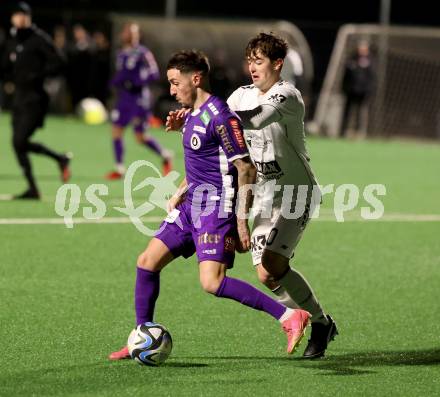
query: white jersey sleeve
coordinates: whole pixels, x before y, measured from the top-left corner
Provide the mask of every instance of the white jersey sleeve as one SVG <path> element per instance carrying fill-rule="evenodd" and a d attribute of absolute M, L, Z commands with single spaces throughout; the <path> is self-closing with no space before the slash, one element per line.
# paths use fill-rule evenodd
<path fill-rule="evenodd" d="M 275 122 L 279 122 L 284 118 L 297 117 L 302 118 L 304 115 L 304 105 L 300 95 L 293 85 L 281 81 L 274 86 L 263 98 L 265 99 L 252 109 L 240 109 L 240 104 L 245 91 L 244 86 L 238 89 L 228 98 L 228 103 L 231 109 L 234 110 L 240 119 L 245 129 L 259 130 L 264 128 Z"/>
<path fill-rule="evenodd" d="M 292 117 L 304 117 L 304 103 L 298 90 L 291 84 L 284 81 L 281 81 L 276 84 L 264 98 L 264 101 L 260 104 L 263 106 L 271 106 L 278 112 L 281 117 L 279 118 Z"/>

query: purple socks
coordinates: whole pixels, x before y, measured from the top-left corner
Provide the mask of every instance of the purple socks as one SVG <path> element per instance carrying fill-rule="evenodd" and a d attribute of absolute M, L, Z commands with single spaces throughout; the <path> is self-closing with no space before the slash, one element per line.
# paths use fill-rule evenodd
<path fill-rule="evenodd" d="M 116 138 L 118 139 L 113 139 L 113 145 L 114 153 L 116 164 L 122 164 L 123 162 L 123 158 L 124 150 L 122 138 Z"/>
<path fill-rule="evenodd" d="M 279 320 L 286 310 L 286 307 L 282 305 L 259 290 L 243 281 L 225 276 L 216 294 L 217 297 L 232 299 L 257 310 L 263 311 L 269 314 L 276 319 Z"/>
<path fill-rule="evenodd" d="M 216 294 L 217 297 L 232 299 L 245 305 L 257 310 L 263 311 L 275 318 L 279 320 L 286 310 L 286 307 L 282 305 L 259 290 L 243 281 L 225 276 Z M 136 324 L 153 321 L 154 310 L 156 301 L 159 295 L 160 283 L 160 272 L 153 272 L 137 267 L 137 273 L 135 289 L 135 300 Z"/>
<path fill-rule="evenodd" d="M 135 300 L 136 322 L 137 325 L 145 322 L 149 322 L 153 321 L 154 310 L 156 301 L 159 295 L 160 285 L 160 272 L 153 272 L 137 267 L 137 273 L 135 289 Z"/>

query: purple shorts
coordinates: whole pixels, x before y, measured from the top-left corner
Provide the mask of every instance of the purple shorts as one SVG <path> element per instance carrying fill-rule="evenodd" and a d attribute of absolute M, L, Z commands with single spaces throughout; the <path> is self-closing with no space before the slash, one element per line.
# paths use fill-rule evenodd
<path fill-rule="evenodd" d="M 180 212 L 176 220 L 171 222 L 169 216 L 162 223 L 158 233 L 154 236 L 161 240 L 169 249 L 175 258 L 182 256 L 186 259 L 196 253 L 199 262 L 206 261 L 214 261 L 226 264 L 229 269 L 233 266 L 235 255 L 235 243 L 237 234 L 236 218 L 234 212 L 226 218 L 219 218 L 217 208 L 208 216 L 200 216 L 197 221 L 192 219 L 191 208 L 189 203 L 185 202 L 176 207 Z"/>
<path fill-rule="evenodd" d="M 150 109 L 138 104 L 139 100 L 134 99 L 129 101 L 125 100 L 119 100 L 114 108 L 111 113 L 111 119 L 113 124 L 124 128 L 131 122 L 133 122 L 133 128 L 135 132 L 140 133 L 144 132 L 148 125 L 148 119 L 151 113 Z"/>

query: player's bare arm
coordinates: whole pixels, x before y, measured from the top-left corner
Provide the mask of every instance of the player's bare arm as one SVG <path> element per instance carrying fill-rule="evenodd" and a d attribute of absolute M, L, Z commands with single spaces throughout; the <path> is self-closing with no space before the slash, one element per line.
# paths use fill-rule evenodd
<path fill-rule="evenodd" d="M 252 205 L 253 199 L 253 195 L 251 189 L 246 189 L 245 186 L 254 184 L 256 177 L 256 169 L 252 163 L 250 157 L 243 157 L 245 158 L 238 159 L 233 162 L 234 166 L 237 168 L 238 174 L 238 184 L 239 188 L 238 201 L 238 208 L 239 208 L 237 220 L 238 233 L 239 237 L 237 251 L 242 252 L 248 251 L 250 248 L 250 233 L 248 223 L 248 221 L 244 215 L 248 213 Z"/>
<path fill-rule="evenodd" d="M 188 185 L 186 178 L 184 178 L 180 184 L 177 190 L 174 195 L 170 198 L 167 204 L 167 211 L 170 212 L 173 210 L 181 203 L 185 200 L 186 194 L 187 191 L 189 186 Z"/>

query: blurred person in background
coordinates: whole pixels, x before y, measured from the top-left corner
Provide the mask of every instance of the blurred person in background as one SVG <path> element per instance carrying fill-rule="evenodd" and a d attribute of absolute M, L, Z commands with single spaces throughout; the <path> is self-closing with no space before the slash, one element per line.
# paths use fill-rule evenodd
<path fill-rule="evenodd" d="M 73 28 L 73 43 L 68 48 L 68 61 L 67 80 L 72 99 L 72 106 L 74 110 L 81 100 L 89 96 L 90 95 L 91 71 L 92 53 L 90 36 L 87 30 L 80 24 L 76 24 Z"/>
<path fill-rule="evenodd" d="M 151 82 L 158 80 L 159 76 L 159 71 L 157 63 L 151 51 L 140 43 L 140 29 L 137 23 L 127 23 L 122 30 L 121 35 L 122 49 L 117 53 L 116 72 L 110 83 L 117 90 L 117 98 L 115 108 L 111 111 L 113 148 L 116 168 L 105 177 L 110 180 L 116 180 L 122 178 L 125 172 L 124 159 L 123 133 L 128 124 L 132 123 L 138 144 L 144 145 L 161 157 L 163 166 L 163 175 L 168 174 L 172 168 L 170 152 L 160 146 L 156 139 L 149 135 L 146 131 L 151 110 L 151 93 L 149 87 Z"/>
<path fill-rule="evenodd" d="M 52 113 L 64 114 L 71 111 L 71 105 L 69 99 L 66 77 L 60 73 L 59 75 L 48 78 L 45 84 L 50 100 L 49 108 Z M 62 55 L 64 59 L 67 59 L 67 55 L 68 47 L 65 27 L 62 25 L 58 25 L 54 27 L 53 36 L 53 42 L 58 52 Z"/>
<path fill-rule="evenodd" d="M 361 40 L 357 45 L 354 55 L 349 58 L 346 64 L 344 74 L 342 86 L 342 90 L 345 96 L 345 104 L 343 112 L 340 136 L 345 138 L 349 126 L 350 118 L 354 115 L 355 122 L 354 127 L 355 131 L 366 130 L 366 123 L 369 101 L 374 88 L 375 80 L 375 76 L 374 63 L 371 55 L 369 43 L 365 40 Z"/>
<path fill-rule="evenodd" d="M 61 73 L 64 65 L 62 57 L 57 51 L 50 37 L 44 32 L 32 23 L 31 8 L 26 2 L 20 2 L 13 7 L 11 16 L 12 30 L 12 38 L 5 52 L 2 64 L 2 74 L 10 74 L 14 89 L 12 111 L 13 145 L 17 158 L 26 179 L 28 187 L 23 193 L 13 197 L 17 199 L 40 199 L 40 194 L 32 170 L 29 153 L 35 153 L 47 156 L 55 160 L 61 172 L 62 181 L 66 182 L 70 177 L 69 163 L 70 159 L 67 154 L 58 153 L 39 143 L 29 141 L 31 137 L 37 129 L 43 126 L 45 117 L 48 109 L 49 98 L 43 86 L 46 78 Z"/>
<path fill-rule="evenodd" d="M 231 75 L 226 58 L 226 54 L 224 50 L 219 47 L 212 58 L 212 63 L 210 71 L 210 85 L 213 93 L 217 96 L 222 98 L 226 98 L 232 93 L 233 89 Z"/>
<path fill-rule="evenodd" d="M 0 58 L 1 60 L 4 55 L 6 50 L 6 34 L 3 28 L 0 25 Z M 0 76 L 0 110 L 3 109 L 5 105 L 4 94 L 5 87 L 4 86 L 5 77 L 1 73 Z"/>
<path fill-rule="evenodd" d="M 110 45 L 108 38 L 102 31 L 99 30 L 94 32 L 92 36 L 93 42 L 91 64 L 90 95 L 95 98 L 99 99 L 105 106 L 109 96 L 108 82 L 110 78 L 110 64 L 111 62 Z"/>
<path fill-rule="evenodd" d="M 284 65 L 281 74 L 282 79 L 290 82 L 302 93 L 305 82 L 303 62 L 299 53 L 293 48 L 289 47 L 286 56 Z"/>

